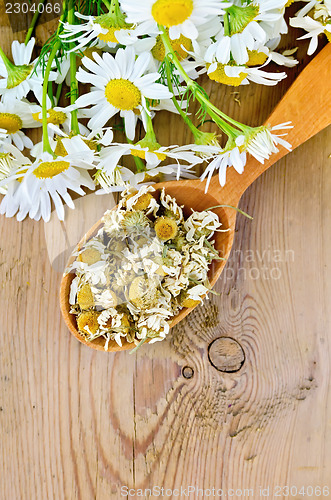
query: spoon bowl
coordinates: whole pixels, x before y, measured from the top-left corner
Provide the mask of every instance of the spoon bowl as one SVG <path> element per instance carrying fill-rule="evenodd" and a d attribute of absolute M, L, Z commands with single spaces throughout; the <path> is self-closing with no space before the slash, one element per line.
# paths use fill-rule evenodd
<path fill-rule="evenodd" d="M 293 127 L 287 134 L 286 139 L 292 146 L 292 150 L 306 141 L 331 123 L 331 93 L 330 89 L 331 73 L 331 44 L 329 43 L 302 71 L 270 116 L 265 124 L 271 127 L 291 120 Z M 237 208 L 242 195 L 252 182 L 268 168 L 289 152 L 281 146 L 279 152 L 274 154 L 263 165 L 252 157 L 247 160 L 244 172 L 240 175 L 232 168 L 228 170 L 226 185 L 221 189 L 217 176 L 212 177 L 207 193 L 205 193 L 206 181 L 194 180 L 170 181 L 153 185 L 156 190 L 164 188 L 167 194 L 175 198 L 179 205 L 184 205 L 184 214 L 188 216 L 192 210 L 201 211 L 217 205 L 230 205 Z M 215 246 L 224 260 L 214 260 L 211 264 L 208 275 L 211 286 L 215 284 L 223 269 L 232 247 L 237 213 L 232 207 L 221 207 L 214 210 L 226 232 L 218 232 L 214 234 Z M 75 315 L 70 314 L 69 295 L 70 287 L 74 274 L 63 275 L 60 291 L 60 304 L 63 317 L 71 333 L 81 342 L 95 349 L 104 350 L 105 338 L 98 338 L 92 341 L 86 341 L 77 330 Z M 81 248 L 102 226 L 102 222 L 98 221 L 86 234 L 77 247 Z M 119 351 L 133 348 L 133 344 L 124 341 L 122 346 L 118 346 L 115 341 L 110 341 L 108 345 L 108 351 Z M 191 312 L 194 308 L 184 308 L 170 321 L 170 327 L 175 325 Z M 71 256 L 67 265 L 72 263 L 75 257 Z"/>

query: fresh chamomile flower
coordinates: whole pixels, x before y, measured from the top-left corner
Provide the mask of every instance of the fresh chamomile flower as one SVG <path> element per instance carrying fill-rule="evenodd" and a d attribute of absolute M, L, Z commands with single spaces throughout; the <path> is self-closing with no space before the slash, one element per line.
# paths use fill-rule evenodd
<path fill-rule="evenodd" d="M 240 174 L 243 173 L 244 167 L 246 163 L 246 152 L 244 151 L 240 152 L 239 147 L 235 146 L 231 148 L 225 148 L 224 150 L 220 150 L 219 154 L 216 155 L 208 165 L 201 176 L 201 181 L 207 178 L 205 190 L 207 193 L 211 178 L 218 169 L 219 184 L 223 187 L 226 182 L 226 176 L 227 168 L 232 167 Z"/>
<path fill-rule="evenodd" d="M 255 66 L 260 66 L 268 63 L 268 61 L 272 61 L 279 65 L 282 65 L 288 67 L 293 67 L 300 62 L 291 55 L 296 52 L 296 48 L 289 50 L 284 51 L 282 54 L 275 51 L 279 43 L 279 39 L 275 37 L 275 39 L 268 41 L 266 45 L 259 44 L 258 42 L 255 43 L 253 49 L 248 51 L 249 58 L 247 62 L 246 61 L 246 66 L 250 67 Z"/>
<path fill-rule="evenodd" d="M 48 126 L 47 128 L 49 137 L 53 137 L 55 133 L 57 133 L 58 129 L 63 130 L 65 134 L 70 134 L 71 130 L 72 115 L 71 112 L 73 108 L 72 106 L 62 107 L 57 106 L 53 107 L 49 107 L 47 110 L 47 122 Z M 32 115 L 34 120 L 41 125 L 42 123 L 42 107 L 38 105 L 33 105 L 33 113 Z M 82 123 L 78 122 L 79 130 L 81 134 L 88 135 L 90 132 Z M 83 110 L 79 110 L 77 114 L 78 119 L 81 118 L 85 118 L 85 114 Z"/>
<path fill-rule="evenodd" d="M 218 15 L 198 27 L 198 37 L 194 40 L 192 40 L 192 49 L 187 49 L 187 56 L 182 62 L 182 66 L 191 79 L 196 79 L 206 71 L 205 66 L 205 61 L 204 56 L 208 47 L 209 47 L 213 40 L 217 39 L 218 34 L 222 31 L 223 27 L 221 19 Z"/>
<path fill-rule="evenodd" d="M 313 18 L 309 16 L 298 16 L 290 19 L 290 25 L 294 27 L 303 29 L 308 32 L 304 35 L 298 38 L 300 40 L 311 39 L 309 45 L 307 52 L 308 56 L 312 54 L 316 51 L 318 44 L 318 38 L 321 34 L 325 34 L 329 42 L 331 41 L 331 2 L 324 1 L 323 8 L 319 10 L 314 11 Z"/>
<path fill-rule="evenodd" d="M 63 202 L 71 208 L 75 208 L 69 190 L 82 196 L 86 194 L 81 186 L 94 189 L 94 184 L 87 171 L 93 167 L 92 162 L 88 163 L 88 151 L 83 152 L 85 145 L 77 136 L 69 141 L 64 144 L 69 155 L 54 157 L 50 153 L 44 152 L 32 163 L 26 158 L 22 161 L 20 166 L 8 179 L 8 191 L 0 206 L 0 213 L 5 213 L 7 217 L 17 214 L 17 220 L 23 220 L 28 214 L 31 219 L 38 220 L 42 217 L 45 222 L 49 221 L 51 214 L 51 202 L 53 201 L 59 220 L 64 220 L 64 209 Z"/>
<path fill-rule="evenodd" d="M 181 146 L 171 145 L 173 146 L 162 146 L 155 141 L 147 137 L 134 144 L 130 144 L 114 143 L 100 151 L 100 161 L 99 166 L 109 171 L 113 170 L 123 156 L 131 155 L 139 158 L 145 161 L 147 169 L 155 167 L 165 160 L 170 159 L 176 161 L 178 164 L 184 161 L 193 166 L 203 161 L 192 149 L 191 145 Z"/>
<path fill-rule="evenodd" d="M 198 26 L 215 16 L 224 14 L 224 8 L 228 7 L 232 4 L 223 2 L 219 0 L 145 0 L 139 3 L 134 0 L 121 0 L 121 7 L 127 15 L 126 22 L 131 23 L 138 24 L 141 31 L 150 35 L 159 33 L 158 24 L 169 29 L 169 37 L 173 40 L 178 39 L 182 36 L 192 40 L 197 38 L 198 34 Z"/>
<path fill-rule="evenodd" d="M 279 73 L 272 73 L 261 70 L 267 63 L 268 61 L 259 67 L 237 66 L 231 60 L 228 64 L 224 64 L 215 62 L 211 64 L 207 64 L 207 73 L 210 79 L 219 83 L 222 83 L 226 85 L 236 86 L 249 84 L 249 81 L 270 86 L 276 85 L 276 84 L 287 76 L 285 72 Z"/>
<path fill-rule="evenodd" d="M 77 42 L 77 44 L 72 50 L 76 51 L 90 45 L 91 43 L 99 41 L 103 42 L 112 48 L 116 47 L 119 43 L 123 45 L 130 45 L 138 40 L 135 26 L 126 22 L 125 17 L 117 4 L 116 9 L 112 12 L 105 13 L 98 16 L 87 16 L 78 12 L 74 13 L 77 17 L 88 22 L 85 23 L 72 25 L 68 23 L 64 23 L 64 30 L 60 37 L 68 43 Z"/>
<path fill-rule="evenodd" d="M 120 192 L 126 189 L 133 184 L 132 179 L 134 175 L 132 171 L 125 167 L 120 165 L 116 165 L 112 171 L 107 171 L 102 168 L 97 170 L 96 174 L 94 175 L 94 179 L 97 185 L 100 185 L 101 189 L 97 190 L 96 193 L 98 195 L 107 194 L 113 192 Z"/>
<path fill-rule="evenodd" d="M 11 176 L 11 175 L 17 168 L 18 164 L 16 159 L 11 152 L 7 151 L 7 152 L 0 153 L 0 182 L 4 181 Z M 7 185 L 3 182 L 0 186 L 0 193 L 5 195 L 7 193 L 8 189 Z M 0 141 L 2 132 L 0 128 Z M 9 148 L 15 148 L 10 145 Z"/>
<path fill-rule="evenodd" d="M 113 138 L 113 131 L 111 127 L 107 127 L 96 129 L 91 131 L 81 124 L 79 124 L 80 134 L 75 134 L 70 130 L 67 132 L 61 129 L 56 125 L 50 122 L 49 127 L 52 131 L 52 134 L 56 134 L 55 140 L 58 142 L 53 146 L 58 149 L 55 150 L 55 154 L 63 154 L 64 148 L 62 141 L 64 138 L 69 139 L 76 136 L 80 137 L 89 148 L 93 151 L 98 151 L 101 147 L 105 146 L 109 146 L 112 142 Z M 52 143 L 50 147 L 53 147 Z"/>
<path fill-rule="evenodd" d="M 92 53 L 96 63 L 86 57 L 82 58 L 83 65 L 92 72 L 88 73 L 80 68 L 77 74 L 77 79 L 84 83 L 90 83 L 94 85 L 89 93 L 81 96 L 76 100 L 76 105 L 80 108 L 93 105 L 88 111 L 90 118 L 87 126 L 92 129 L 103 127 L 111 117 L 119 112 L 124 119 L 126 134 L 130 140 L 134 140 L 137 117 L 135 112 L 141 113 L 143 109 L 147 112 L 146 98 L 160 100 L 169 98 L 173 96 L 165 86 L 156 82 L 161 76 L 157 73 L 146 73 L 151 57 L 147 52 L 136 57 L 132 46 L 125 49 L 119 49 L 114 57 L 108 53 L 104 53 L 102 58 L 96 53 Z"/>
<path fill-rule="evenodd" d="M 25 148 L 31 148 L 33 145 L 31 139 L 26 136 L 22 130 L 24 128 L 33 128 L 41 126 L 41 124 L 34 121 L 32 112 L 32 108 L 29 103 L 17 100 L 8 99 L 3 102 L 0 102 L 0 129 L 4 129 L 6 132 L 6 136 L 2 142 L 5 143 L 14 143 L 17 148 L 22 151 Z M 1 150 L 1 143 L 0 148 Z"/>
<path fill-rule="evenodd" d="M 5 190 L 5 196 L 1 202 L 0 207 L 0 214 L 4 214 L 8 217 L 13 217 L 17 212 L 20 206 L 20 212 L 25 214 L 28 209 L 28 204 L 22 195 L 21 191 L 22 181 L 28 169 L 31 165 L 31 160 L 23 155 L 14 145 L 8 143 L 3 146 L 6 153 L 10 155 L 7 157 L 8 167 L 10 167 L 10 171 L 8 175 L 3 178 L 0 182 L 0 189 Z M 20 219 L 20 214 L 17 215 L 18 220 L 23 220 L 24 216 Z"/>
<path fill-rule="evenodd" d="M 277 149 L 278 144 L 284 147 L 290 151 L 291 149 L 291 145 L 281 137 L 287 134 L 285 133 L 280 135 L 275 132 L 292 128 L 291 122 L 286 122 L 270 128 L 266 126 L 259 127 L 246 135 L 241 135 L 236 138 L 235 142 L 241 151 L 245 150 L 257 159 L 261 163 L 263 164 L 265 160 L 269 158 L 272 153 L 276 153 L 280 150 Z"/>
<path fill-rule="evenodd" d="M 151 184 L 163 181 L 177 180 L 181 177 L 182 178 L 197 178 L 191 170 L 191 166 L 184 166 L 180 164 L 176 165 L 168 165 L 152 167 L 148 167 L 146 166 L 145 170 L 136 173 L 132 175 L 131 182 L 133 186 L 144 184 Z"/>
<path fill-rule="evenodd" d="M 224 29 L 220 31 L 216 37 L 216 41 L 209 46 L 206 51 L 205 58 L 207 62 L 211 63 L 215 61 L 225 64 L 229 62 L 231 58 L 239 65 L 247 62 L 249 58 L 248 50 L 253 50 L 255 41 L 264 45 L 269 38 L 264 27 L 266 23 L 272 24 L 283 18 L 283 11 L 286 0 L 255 0 L 252 2 L 241 5 L 233 5 L 227 9 L 224 18 Z"/>
<path fill-rule="evenodd" d="M 35 61 L 31 61 L 32 53 L 36 39 L 32 38 L 26 45 L 15 40 L 12 44 L 12 53 L 14 64 L 10 62 L 8 58 L 4 56 L 0 57 L 0 76 L 4 77 L 0 81 L 0 93 L 5 101 L 9 100 L 11 102 L 15 99 L 23 99 L 31 90 L 40 103 L 42 99 L 42 94 L 43 76 L 41 66 L 35 68 Z M 49 81 L 55 80 L 57 75 L 51 71 L 49 77 Z"/>

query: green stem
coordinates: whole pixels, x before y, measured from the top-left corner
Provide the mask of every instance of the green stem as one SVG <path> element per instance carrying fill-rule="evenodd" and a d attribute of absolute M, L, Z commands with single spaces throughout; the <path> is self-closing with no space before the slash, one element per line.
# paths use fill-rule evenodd
<path fill-rule="evenodd" d="M 178 102 L 175 96 L 174 97 L 173 95 L 172 100 L 178 112 L 184 121 L 187 126 L 188 126 L 192 133 L 195 138 L 200 137 L 201 133 L 188 117 L 186 113 L 183 111 Z M 174 90 L 171 77 L 171 72 L 170 63 L 168 59 L 165 59 L 165 64 L 167 80 L 168 87 L 170 92 L 174 93 Z"/>
<path fill-rule="evenodd" d="M 129 354 L 132 354 L 136 352 L 148 339 L 147 337 L 141 340 L 140 341 L 134 348 L 130 350 Z"/>
<path fill-rule="evenodd" d="M 41 13 L 39 10 L 39 6 L 44 4 L 46 0 L 40 0 L 37 7 L 27 32 L 25 40 L 25 46 L 28 43 L 32 35 L 37 22 L 39 17 Z"/>
<path fill-rule="evenodd" d="M 148 137 L 152 142 L 157 142 L 156 136 L 155 134 L 152 120 L 148 112 L 146 112 L 146 136 L 144 137 Z"/>
<path fill-rule="evenodd" d="M 55 155 L 51 148 L 49 141 L 47 126 L 47 93 L 49 77 L 51 70 L 53 61 L 56 54 L 61 44 L 60 40 L 58 40 L 53 47 L 52 51 L 51 51 L 45 71 L 43 86 L 42 99 L 42 120 L 43 142 L 43 151 L 47 152 L 53 155 Z"/>
<path fill-rule="evenodd" d="M 138 156 L 133 155 L 133 157 L 136 167 L 138 173 L 146 171 L 146 169 L 144 164 L 141 158 L 137 157 Z M 133 145 L 133 141 L 131 141 L 126 135 L 126 139 L 128 143 Z M 124 128 L 125 130 L 125 127 Z"/>
<path fill-rule="evenodd" d="M 48 94 L 50 98 L 52 107 L 54 107 L 54 99 L 53 90 L 53 86 L 52 82 L 48 82 Z"/>
<path fill-rule="evenodd" d="M 63 84 L 61 83 L 57 86 L 57 90 L 55 98 L 56 104 L 57 106 L 59 103 L 59 101 L 61 96 Z"/>
<path fill-rule="evenodd" d="M 51 71 L 54 58 L 61 45 L 61 40 L 57 39 L 50 54 L 45 71 L 44 78 L 42 96 L 42 121 L 43 143 L 43 151 L 52 154 L 54 157 L 54 153 L 51 148 L 48 135 L 47 124 L 47 95 L 49 76 Z M 67 9 L 66 0 L 63 1 L 62 13 L 59 21 L 64 21 L 66 14 Z M 58 34 L 62 26 L 62 22 L 59 22 L 56 34 Z"/>
<path fill-rule="evenodd" d="M 165 48 L 166 55 L 170 55 L 173 63 L 189 88 L 199 103 L 205 105 L 207 109 L 207 113 L 224 132 L 231 137 L 235 138 L 239 135 L 237 130 L 225 122 L 228 122 L 241 131 L 247 131 L 248 127 L 236 121 L 229 117 L 210 102 L 208 98 L 203 94 L 196 83 L 188 76 L 178 58 L 171 44 L 165 28 L 159 25 L 159 29 L 161 30 L 161 38 Z"/>
<path fill-rule="evenodd" d="M 105 5 L 110 12 L 111 9 L 111 5 L 108 0 L 103 0 L 104 5 Z"/>
<path fill-rule="evenodd" d="M 75 103 L 78 96 L 78 82 L 76 76 L 77 65 L 76 64 L 76 55 L 73 50 L 70 54 L 70 101 L 71 105 Z M 78 112 L 76 108 L 75 110 L 71 111 L 71 131 L 75 133 L 75 134 L 79 134 L 79 126 L 77 114 Z M 68 20 L 69 24 L 75 24 L 74 5 L 74 0 L 70 0 L 69 3 Z M 70 44 L 70 48 L 74 48 L 74 43 Z"/>
<path fill-rule="evenodd" d="M 207 211 L 212 210 L 218 208 L 223 208 L 223 207 L 227 208 L 231 208 L 235 210 L 248 218 L 252 220 L 253 220 L 253 217 L 248 214 L 237 207 L 231 205 L 225 204 L 221 204 L 223 205 L 219 205 L 213 206 L 203 210 L 203 211 Z"/>
<path fill-rule="evenodd" d="M 133 155 L 134 160 L 135 162 L 136 168 L 138 173 L 146 171 L 145 165 L 144 164 L 141 158 L 138 157 Z"/>
<path fill-rule="evenodd" d="M 111 2 L 109 8 L 110 12 L 118 16 L 118 15 L 123 16 L 123 14 L 120 8 L 118 0 L 111 0 Z"/>

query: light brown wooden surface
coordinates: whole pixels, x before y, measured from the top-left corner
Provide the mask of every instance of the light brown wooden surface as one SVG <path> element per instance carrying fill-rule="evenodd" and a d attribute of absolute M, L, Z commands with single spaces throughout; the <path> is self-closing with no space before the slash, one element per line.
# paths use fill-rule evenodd
<path fill-rule="evenodd" d="M 0 218 L 0 294 L 2 314 L 0 360 L 0 500 L 39 499 L 96 500 L 121 499 L 121 486 L 140 488 L 159 486 L 173 489 L 182 487 L 253 489 L 250 498 L 261 499 L 259 487 L 270 487 L 270 498 L 284 498 L 275 496 L 275 486 L 331 486 L 331 420 L 330 359 L 331 328 L 330 315 L 331 291 L 331 208 L 330 129 L 322 132 L 268 170 L 245 193 L 239 206 L 254 216 L 253 222 L 239 216 L 233 250 L 224 272 L 216 287 L 221 296 L 212 297 L 174 328 L 166 341 L 149 346 L 132 356 L 127 353 L 109 354 L 93 351 L 82 345 L 69 334 L 61 318 L 58 300 L 58 289 L 64 263 L 71 248 L 113 200 L 91 197 L 79 201 L 64 225 L 54 221 L 47 225 L 30 221 L 19 223 L 14 219 Z M 232 89 L 207 85 L 213 100 L 236 118 L 254 124 L 263 122 L 299 70 L 294 68 L 285 82 L 272 89 L 253 86 L 240 90 L 240 107 Z M 209 362 L 208 347 L 215 338 L 232 337 L 243 348 L 245 360 L 239 372 L 225 373 L 218 370 Z M 160 141 L 166 143 L 190 140 L 176 119 L 165 114 L 159 117 Z M 0 38 L 8 44 L 14 36 L 9 25 L 1 28 Z M 308 498 L 300 493 L 286 498 Z M 5 14 L 1 14 L 1 24 L 6 24 Z M 238 494 L 230 498 L 246 498 Z"/>

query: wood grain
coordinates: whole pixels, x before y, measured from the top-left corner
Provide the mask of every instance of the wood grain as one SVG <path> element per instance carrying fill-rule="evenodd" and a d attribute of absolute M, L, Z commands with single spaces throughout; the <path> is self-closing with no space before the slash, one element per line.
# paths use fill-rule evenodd
<path fill-rule="evenodd" d="M 217 287 L 220 296 L 206 301 L 182 322 L 163 343 L 150 346 L 131 356 L 127 353 L 109 354 L 93 351 L 78 343 L 68 332 L 61 318 L 58 302 L 58 289 L 62 272 L 60 264 L 76 238 L 111 200 L 103 198 L 82 211 L 85 219 L 75 234 L 39 223 L 0 218 L 0 299 L 3 313 L 0 340 L 0 499 L 120 500 L 122 485 L 137 488 L 195 486 L 201 488 L 254 489 L 254 500 L 259 498 L 259 486 L 270 487 L 270 499 L 275 485 L 330 486 L 331 461 L 330 320 L 331 282 L 330 253 L 331 248 L 330 151 L 331 129 L 319 134 L 264 173 L 245 193 L 240 206 L 254 216 L 254 221 L 238 218 L 233 251 Z M 289 78 L 273 89 L 251 86 L 239 90 L 241 105 L 234 101 L 231 88 L 208 87 L 214 100 L 235 117 L 255 124 L 263 122 L 299 70 L 289 70 Z M 208 360 L 208 346 L 215 339 L 223 336 L 235 339 L 244 349 L 245 361 L 238 373 L 223 373 L 215 369 Z M 159 116 L 160 140 L 166 144 L 188 137 L 175 117 Z M 14 36 L 5 25 L 0 34 L 7 47 Z M 193 377 L 185 378 L 182 371 L 185 366 L 193 369 Z M 298 493 L 286 498 L 306 498 Z M 244 498 L 237 493 L 232 499 Z"/>

